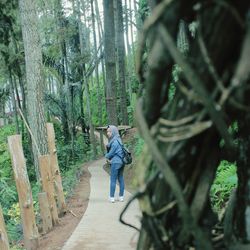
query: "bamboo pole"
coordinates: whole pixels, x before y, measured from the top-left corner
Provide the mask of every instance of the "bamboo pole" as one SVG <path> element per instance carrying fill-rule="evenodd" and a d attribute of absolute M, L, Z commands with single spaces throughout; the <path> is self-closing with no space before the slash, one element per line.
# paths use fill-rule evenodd
<path fill-rule="evenodd" d="M 67 210 L 65 200 L 60 172 L 59 166 L 58 163 L 57 153 L 55 141 L 55 135 L 54 128 L 52 123 L 47 123 L 46 126 L 47 128 L 48 144 L 50 158 L 51 168 L 52 177 L 54 181 L 56 194 L 58 205 L 58 210 L 59 216 L 61 216 L 65 214 Z"/>
<path fill-rule="evenodd" d="M 38 194 L 38 197 L 40 209 L 40 213 L 42 221 L 42 225 L 43 233 L 46 233 L 50 231 L 53 227 L 52 222 L 52 218 L 49 206 L 48 197 L 46 192 L 43 192 Z"/>
<path fill-rule="evenodd" d="M 58 214 L 55 197 L 55 192 L 53 180 L 51 172 L 50 161 L 50 156 L 48 155 L 41 155 L 43 156 L 39 156 L 38 161 L 39 159 L 39 165 L 42 182 L 42 187 L 43 191 L 47 193 L 48 196 L 49 206 L 51 213 L 53 225 L 57 225 L 59 223 Z"/>
<path fill-rule="evenodd" d="M 0 249 L 3 250 L 7 250 L 11 249 L 9 247 L 9 243 L 8 238 L 5 227 L 5 223 L 2 211 L 1 204 L 0 206 Z"/>
<path fill-rule="evenodd" d="M 33 205 L 33 201 L 32 194 L 27 172 L 26 165 L 21 142 L 21 136 L 19 135 L 8 136 L 8 141 L 9 149 L 11 157 L 12 165 L 18 193 L 20 209 L 21 213 L 22 223 L 24 238 L 24 245 L 27 250 L 34 250 L 38 248 L 39 244 L 39 236 L 37 227 L 35 221 L 35 215 Z"/>

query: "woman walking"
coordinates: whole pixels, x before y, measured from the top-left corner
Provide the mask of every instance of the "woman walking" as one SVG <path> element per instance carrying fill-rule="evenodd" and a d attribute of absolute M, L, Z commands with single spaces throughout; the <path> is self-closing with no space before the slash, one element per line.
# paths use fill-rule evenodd
<path fill-rule="evenodd" d="M 109 141 L 107 145 L 107 154 L 104 156 L 107 158 L 111 165 L 110 182 L 110 195 L 109 199 L 111 203 L 115 202 L 115 196 L 116 182 L 118 179 L 119 187 L 119 201 L 124 201 L 124 185 L 123 170 L 124 172 L 123 156 L 122 143 L 117 127 L 112 125 L 109 125 L 107 129 L 107 134 Z"/>

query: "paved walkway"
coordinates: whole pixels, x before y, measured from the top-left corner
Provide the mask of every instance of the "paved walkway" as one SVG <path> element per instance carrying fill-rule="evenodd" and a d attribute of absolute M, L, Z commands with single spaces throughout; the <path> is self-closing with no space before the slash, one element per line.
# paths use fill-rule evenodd
<path fill-rule="evenodd" d="M 109 191 L 109 175 L 102 169 L 105 162 L 104 158 L 101 159 L 94 162 L 89 168 L 91 174 L 90 185 L 91 189 L 89 203 L 86 211 L 84 215 L 73 233 L 62 249 L 63 250 L 123 250 L 136 249 L 136 244 L 138 237 L 138 232 L 132 228 L 124 225 L 119 222 L 119 216 L 123 208 L 131 195 L 125 191 L 125 202 L 119 202 L 111 203 L 108 201 Z M 137 202 L 133 202 L 125 213 L 124 218 L 125 221 L 139 227 L 140 223 L 140 214 Z M 118 192 L 118 185 L 116 189 L 116 195 Z"/>

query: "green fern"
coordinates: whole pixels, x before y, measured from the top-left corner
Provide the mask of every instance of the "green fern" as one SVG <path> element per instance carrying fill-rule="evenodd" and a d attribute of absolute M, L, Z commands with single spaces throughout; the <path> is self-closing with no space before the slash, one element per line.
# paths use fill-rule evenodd
<path fill-rule="evenodd" d="M 216 212 L 218 212 L 224 207 L 230 196 L 231 192 L 233 188 L 237 187 L 238 180 L 236 172 L 237 167 L 236 167 L 235 163 L 231 163 L 227 161 L 223 160 L 220 164 L 218 168 L 216 173 L 216 177 L 210 191 L 210 196 L 213 207 Z"/>

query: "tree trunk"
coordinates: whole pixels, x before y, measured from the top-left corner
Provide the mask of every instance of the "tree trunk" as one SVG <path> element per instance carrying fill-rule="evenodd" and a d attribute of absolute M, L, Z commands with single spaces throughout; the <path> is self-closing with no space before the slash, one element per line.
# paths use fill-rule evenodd
<path fill-rule="evenodd" d="M 74 143 L 75 145 L 74 139 L 75 141 L 74 134 L 74 122 L 73 97 L 73 92 L 69 82 L 69 71 L 68 67 L 67 50 L 67 45 L 65 39 L 62 37 L 60 38 L 61 42 L 61 51 L 63 60 L 62 61 L 64 73 L 63 72 L 64 77 L 64 81 L 66 93 L 65 94 L 66 107 L 67 117 L 68 121 L 67 121 L 69 133 L 70 134 L 71 146 L 71 154 L 73 162 L 74 162 Z M 63 20 L 64 18 L 62 15 L 60 18 L 61 22 L 60 23 L 61 33 L 64 28 L 65 28 Z M 59 4 L 60 8 L 62 8 L 61 3 Z M 62 14 L 62 11 L 59 13 Z"/>
<path fill-rule="evenodd" d="M 36 10 L 35 2 L 30 0 L 19 0 L 20 13 L 21 17 L 22 32 L 24 44 L 25 56 L 26 75 L 27 85 L 27 97 L 28 117 L 28 121 L 35 140 L 38 146 L 38 151 L 33 140 L 32 147 L 34 156 L 34 160 L 37 178 L 38 181 L 39 179 L 38 155 L 48 153 L 48 147 L 47 142 L 45 121 L 44 102 L 44 91 L 45 87 L 42 70 L 42 58 L 41 47 L 38 29 L 38 18 Z"/>
<path fill-rule="evenodd" d="M 126 36 L 126 40 L 127 54 L 130 55 L 131 53 L 131 49 L 129 43 L 130 45 L 129 40 L 129 24 L 128 5 L 127 0 L 125 0 L 125 26 Z"/>
<path fill-rule="evenodd" d="M 125 57 L 125 50 L 124 35 L 123 16 L 122 3 L 121 1 L 117 1 L 117 9 L 116 11 L 117 15 L 116 22 L 117 20 L 116 27 L 117 44 L 118 66 L 118 73 L 119 77 L 118 78 L 120 94 L 120 107 L 122 122 L 122 124 L 127 125 L 128 125 L 127 101 L 126 83 L 125 74 L 126 76 Z"/>
<path fill-rule="evenodd" d="M 113 0 L 112 1 L 108 0 L 103 0 L 104 10 L 104 51 L 105 55 L 106 75 L 106 103 L 108 119 L 109 124 L 117 125 L 118 121 L 117 120 L 116 93 L 116 77 L 115 54 L 115 43 L 114 39 L 115 35 L 114 18 L 114 9 Z"/>
<path fill-rule="evenodd" d="M 131 1 L 133 0 L 129 0 L 129 5 L 130 13 L 129 18 L 130 16 L 130 31 L 131 41 L 132 55 L 133 61 L 133 65 L 134 67 L 136 63 L 135 62 L 135 56 L 134 41 L 134 31 L 133 33 L 134 28 L 133 25 L 134 27 L 133 14 L 132 3 Z"/>
<path fill-rule="evenodd" d="M 15 98 L 15 92 L 13 80 L 10 67 L 9 68 L 9 78 L 11 89 L 11 96 L 14 116 L 16 129 L 16 134 L 19 134 L 19 126 L 18 117 L 17 106 Z"/>
<path fill-rule="evenodd" d="M 100 85 L 99 76 L 98 67 L 99 65 L 98 62 L 95 68 L 95 76 L 97 83 L 97 87 L 98 105 L 98 119 L 99 125 L 102 125 L 102 115 L 103 117 L 102 110 L 102 98 Z M 97 56 L 98 58 L 97 49 L 96 32 L 95 18 L 94 11 L 93 0 L 91 0 L 91 11 L 92 23 L 93 35 L 94 41 L 95 59 L 94 59 L 97 63 Z"/>
<path fill-rule="evenodd" d="M 73 123 L 72 118 L 73 120 L 72 113 L 72 104 L 71 89 L 69 85 L 68 72 L 67 52 L 66 43 L 64 38 L 65 20 L 63 14 L 63 12 L 61 0 L 55 0 L 55 12 L 56 26 L 57 36 L 59 43 L 61 56 L 60 67 L 59 72 L 62 77 L 62 82 L 58 88 L 59 90 L 61 113 L 64 138 L 66 144 L 71 143 L 71 155 L 74 159 L 74 134 L 73 129 L 74 131 Z"/>
<path fill-rule="evenodd" d="M 95 0 L 95 8 L 97 21 L 98 31 L 99 41 L 103 41 L 104 38 L 103 31 L 102 23 L 100 17 L 98 5 L 97 0 Z M 103 85 L 106 86 L 106 82 L 105 69 L 104 60 L 102 57 L 101 62 L 102 69 L 103 81 Z M 103 46 L 101 46 L 100 54 L 102 55 L 104 54 L 103 51 Z M 104 96 L 106 96 L 106 92 L 104 89 Z"/>
<path fill-rule="evenodd" d="M 92 121 L 92 113 L 90 103 L 90 95 L 88 83 L 86 79 L 85 80 L 85 91 L 87 102 L 87 107 L 88 119 L 90 127 L 90 139 L 93 151 L 93 156 L 95 160 L 97 156 L 97 147 L 95 137 L 94 131 L 94 127 Z"/>
<path fill-rule="evenodd" d="M 20 59 L 18 59 L 15 71 L 17 75 L 21 91 L 22 101 L 22 105 L 20 105 L 20 98 L 18 98 L 19 105 L 18 105 L 20 109 L 22 109 L 25 116 L 26 117 L 27 117 L 26 104 L 26 97 L 24 87 L 24 82 L 23 82 L 21 66 L 22 62 Z M 14 47 L 14 50 L 16 54 L 19 54 L 20 52 L 17 45 L 17 42 L 14 36 L 13 32 L 11 32 L 11 40 Z M 16 94 L 18 95 L 17 86 L 15 83 Z"/>
<path fill-rule="evenodd" d="M 2 208 L 0 203 L 0 249 L 3 250 L 8 250 L 10 249 L 9 244 L 8 236 L 6 232 L 6 227 L 3 214 L 2 212 Z"/>
<path fill-rule="evenodd" d="M 130 63 L 131 57 L 131 49 L 129 39 L 129 24 L 128 5 L 127 0 L 125 0 L 125 34 L 126 40 L 127 58 L 127 78 L 127 86 L 126 86 L 129 92 L 129 97 L 131 102 L 132 96 L 132 88 L 131 84 L 132 78 L 132 63 Z"/>
<path fill-rule="evenodd" d="M 21 110 L 21 102 L 19 93 L 17 85 L 17 83 L 15 75 L 13 75 L 13 79 L 14 89 L 16 97 L 18 109 L 19 107 Z"/>
<path fill-rule="evenodd" d="M 86 68 L 84 61 L 82 64 L 82 75 L 83 73 L 82 79 L 84 86 L 83 90 L 81 91 L 85 90 L 86 99 L 87 107 L 87 113 L 88 117 L 87 118 L 89 126 L 90 132 L 90 140 L 93 152 L 94 158 L 95 160 L 97 155 L 96 139 L 95 141 L 94 127 L 92 121 L 92 116 L 91 105 L 89 89 L 89 85 L 86 75 L 85 77 L 86 72 L 85 68 Z M 88 50 L 87 40 L 89 39 L 85 39 L 86 43 L 85 46 L 86 46 L 84 50 L 82 31 L 82 26 L 80 13 L 79 12 L 78 17 L 79 33 L 80 47 L 81 55 L 84 56 L 86 51 L 87 48 Z M 86 21 L 86 16 L 84 16 L 84 20 Z M 85 8 L 85 4 L 81 7 Z"/>

